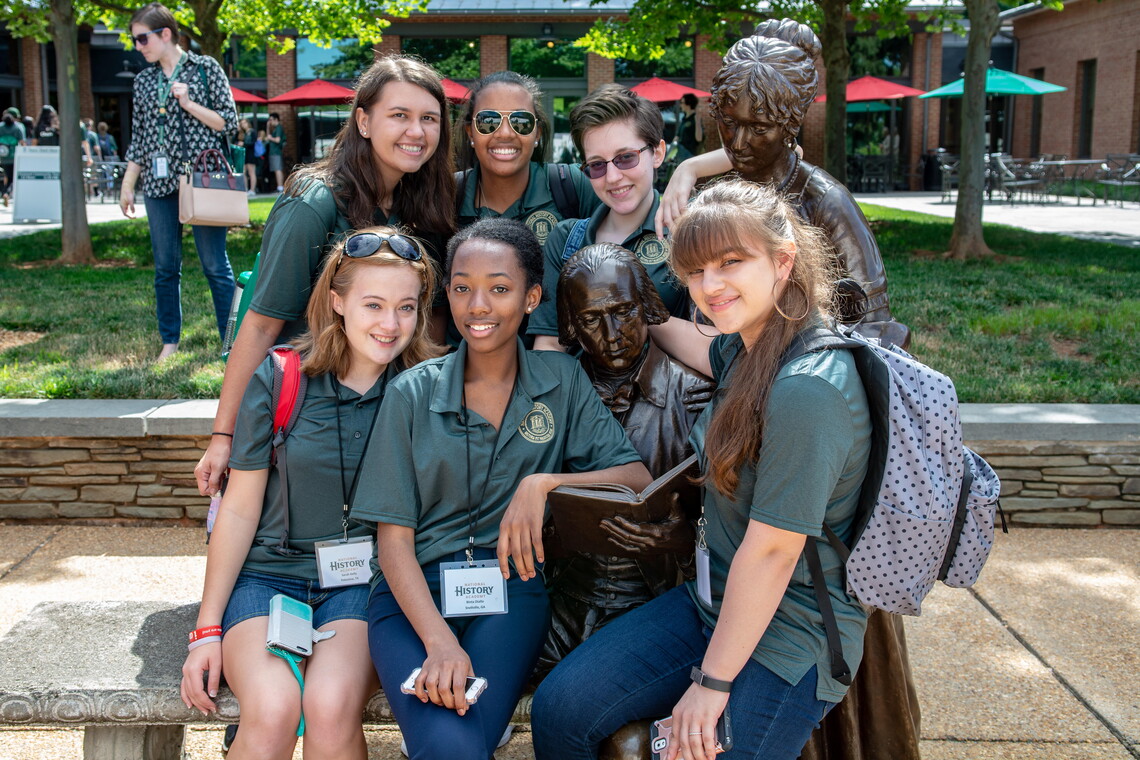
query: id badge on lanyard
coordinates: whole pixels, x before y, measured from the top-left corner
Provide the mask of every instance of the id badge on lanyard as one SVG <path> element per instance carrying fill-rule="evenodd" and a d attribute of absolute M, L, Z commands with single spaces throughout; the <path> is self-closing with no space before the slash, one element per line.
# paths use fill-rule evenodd
<path fill-rule="evenodd" d="M 713 607 L 711 588 L 710 563 L 710 556 L 705 537 L 705 527 L 707 523 L 704 516 L 704 508 L 702 503 L 702 512 L 698 521 L 697 538 L 695 553 L 697 570 L 697 591 L 700 601 L 709 607 Z"/>
<path fill-rule="evenodd" d="M 314 544 L 318 573 L 319 584 L 322 589 L 327 589 L 368 583 L 371 577 L 370 560 L 375 554 L 372 536 L 363 536 L 316 542 Z"/>
<path fill-rule="evenodd" d="M 445 617 L 502 614 L 508 613 L 508 599 L 506 585 L 496 559 L 440 563 L 440 582 L 441 614 Z"/>

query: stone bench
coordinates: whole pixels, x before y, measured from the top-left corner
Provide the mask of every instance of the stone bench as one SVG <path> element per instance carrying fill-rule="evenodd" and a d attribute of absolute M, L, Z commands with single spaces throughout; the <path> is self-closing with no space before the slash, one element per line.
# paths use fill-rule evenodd
<path fill-rule="evenodd" d="M 181 703 L 179 688 L 188 632 L 195 626 L 198 604 L 177 606 L 159 602 L 45 602 L 38 605 L 0 641 L 0 723 L 9 725 L 84 727 L 84 760 L 181 760 L 184 728 L 187 724 L 232 723 L 240 716 L 237 701 L 225 686 L 219 690 L 217 714 L 205 716 Z M 385 695 L 378 691 L 367 704 L 362 721 L 371 724 L 395 724 Z M 530 695 L 519 701 L 513 721 L 527 723 L 530 717 Z"/>

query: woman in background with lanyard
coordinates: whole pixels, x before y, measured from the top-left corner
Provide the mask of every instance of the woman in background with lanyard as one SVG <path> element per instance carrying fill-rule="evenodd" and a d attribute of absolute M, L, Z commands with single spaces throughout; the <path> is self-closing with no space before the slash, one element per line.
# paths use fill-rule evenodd
<path fill-rule="evenodd" d="M 426 330 L 436 278 L 432 264 L 418 243 L 388 227 L 375 227 L 349 237 L 327 259 L 306 313 L 311 330 L 294 342 L 308 384 L 296 421 L 285 442 L 290 454 L 287 483 L 281 483 L 286 468 L 272 467 L 274 363 L 264 360 L 248 385 L 235 428 L 230 478 L 209 547 L 202 604 L 183 671 L 182 696 L 186 706 L 212 712 L 222 671 L 241 706 L 241 728 L 229 752 L 230 760 L 253 756 L 291 758 L 303 715 L 305 758 L 366 758 L 360 715 L 377 682 L 369 665 L 365 611 L 375 554 L 368 528 L 348 525 L 348 510 L 385 389 L 399 370 L 440 353 Z M 336 635 L 315 643 L 311 657 L 300 663 L 304 682 L 303 698 L 289 664 L 265 649 L 270 601 L 278 593 L 313 606 L 313 628 Z"/>
<path fill-rule="evenodd" d="M 134 217 L 136 184 L 141 175 L 155 264 L 156 311 L 162 348 L 158 359 L 164 359 L 177 351 L 182 325 L 180 290 L 182 251 L 182 226 L 179 220 L 178 177 L 184 162 L 191 162 L 202 150 L 224 147 L 223 135 L 235 131 L 238 117 L 227 77 L 215 59 L 181 50 L 178 26 L 170 10 L 158 3 L 151 3 L 134 12 L 129 25 L 134 44 L 150 65 L 135 78 L 131 143 L 126 154 L 128 164 L 122 183 L 120 206 L 126 217 Z M 235 286 L 232 269 L 226 253 L 226 228 L 196 225 L 192 227 L 202 270 L 210 286 L 220 340 L 223 336 Z"/>
<path fill-rule="evenodd" d="M 377 528 L 381 573 L 373 578 L 369 607 L 369 640 L 373 662 L 413 759 L 487 760 L 500 742 L 545 638 L 549 617 L 545 586 L 536 576 L 544 557 L 541 536 L 547 493 L 562 483 L 622 483 L 638 491 L 652 480 L 621 427 L 603 405 L 578 362 L 562 353 L 523 351 L 517 328 L 541 298 L 542 252 L 535 236 L 520 222 L 500 218 L 480 221 L 457 234 L 448 244 L 447 292 L 453 318 L 464 338 L 457 352 L 411 369 L 393 383 L 383 405 L 350 516 Z M 473 706 L 466 699 L 468 676 L 486 679 L 486 691 Z"/>

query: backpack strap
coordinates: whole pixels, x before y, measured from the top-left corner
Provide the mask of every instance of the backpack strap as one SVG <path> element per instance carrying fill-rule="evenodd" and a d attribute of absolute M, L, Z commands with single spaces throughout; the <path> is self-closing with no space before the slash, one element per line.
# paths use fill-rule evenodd
<path fill-rule="evenodd" d="M 269 356 L 273 359 L 274 370 L 272 390 L 272 405 L 274 412 L 272 439 L 271 465 L 278 469 L 280 484 L 280 503 L 283 507 L 283 531 L 280 542 L 271 549 L 285 557 L 302 553 L 288 546 L 289 518 L 289 491 L 288 486 L 286 440 L 297 420 L 307 388 L 307 377 L 301 370 L 300 356 L 290 345 L 278 345 L 269 349 Z"/>
<path fill-rule="evenodd" d="M 968 508 L 968 499 L 973 480 L 973 469 L 968 452 L 964 457 L 963 481 L 959 498 L 956 508 L 955 517 L 945 555 L 937 577 L 938 581 L 945 581 L 948 576 L 949 570 L 958 546 L 967 516 Z"/>
<path fill-rule="evenodd" d="M 454 174 L 456 186 L 456 214 L 458 216 L 465 197 L 465 190 L 468 179 L 473 169 L 457 171 Z"/>
<path fill-rule="evenodd" d="M 570 176 L 569 167 L 565 164 L 548 163 L 546 166 L 548 185 L 559 214 L 564 219 L 575 218 L 579 215 L 577 189 Z"/>
<path fill-rule="evenodd" d="M 585 237 L 589 221 L 588 217 L 587 219 L 577 219 L 567 240 L 562 255 L 562 263 L 566 262 L 569 258 L 581 248 Z"/>
<path fill-rule="evenodd" d="M 833 679 L 846 686 L 850 686 L 852 679 L 851 670 L 844 657 L 837 623 L 826 585 L 826 581 L 816 545 L 816 539 L 810 536 L 805 540 L 804 553 L 811 577 L 813 589 L 823 620 L 826 639 L 831 660 L 830 674 Z M 825 525 L 825 532 L 829 530 Z"/>

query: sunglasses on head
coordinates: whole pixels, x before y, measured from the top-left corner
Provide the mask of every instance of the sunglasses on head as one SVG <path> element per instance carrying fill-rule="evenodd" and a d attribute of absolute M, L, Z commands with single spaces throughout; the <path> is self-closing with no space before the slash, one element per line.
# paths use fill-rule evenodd
<path fill-rule="evenodd" d="M 639 165 L 642 152 L 653 149 L 653 145 L 648 145 L 635 151 L 623 152 L 606 161 L 594 161 L 581 164 L 579 169 L 591 179 L 599 179 L 605 176 L 607 172 L 607 165 L 611 163 L 619 170 L 629 170 Z"/>
<path fill-rule="evenodd" d="M 160 28 L 147 32 L 141 33 L 137 35 L 132 35 L 131 39 L 136 47 L 148 45 L 150 35 L 159 34 L 166 28 L 161 26 Z"/>
<path fill-rule="evenodd" d="M 537 122 L 535 114 L 528 111 L 522 110 L 503 112 L 492 110 L 480 110 L 473 117 L 472 122 L 477 132 L 484 135 L 490 135 L 497 131 L 501 125 L 505 115 L 507 120 L 514 132 L 521 136 L 530 135 L 534 130 Z"/>
<path fill-rule="evenodd" d="M 423 256 L 418 246 L 406 237 L 399 234 L 364 232 L 352 235 L 345 242 L 343 254 L 349 258 L 357 259 L 371 256 L 380 250 L 383 245 L 387 243 L 392 252 L 401 258 L 408 261 L 420 261 Z"/>

